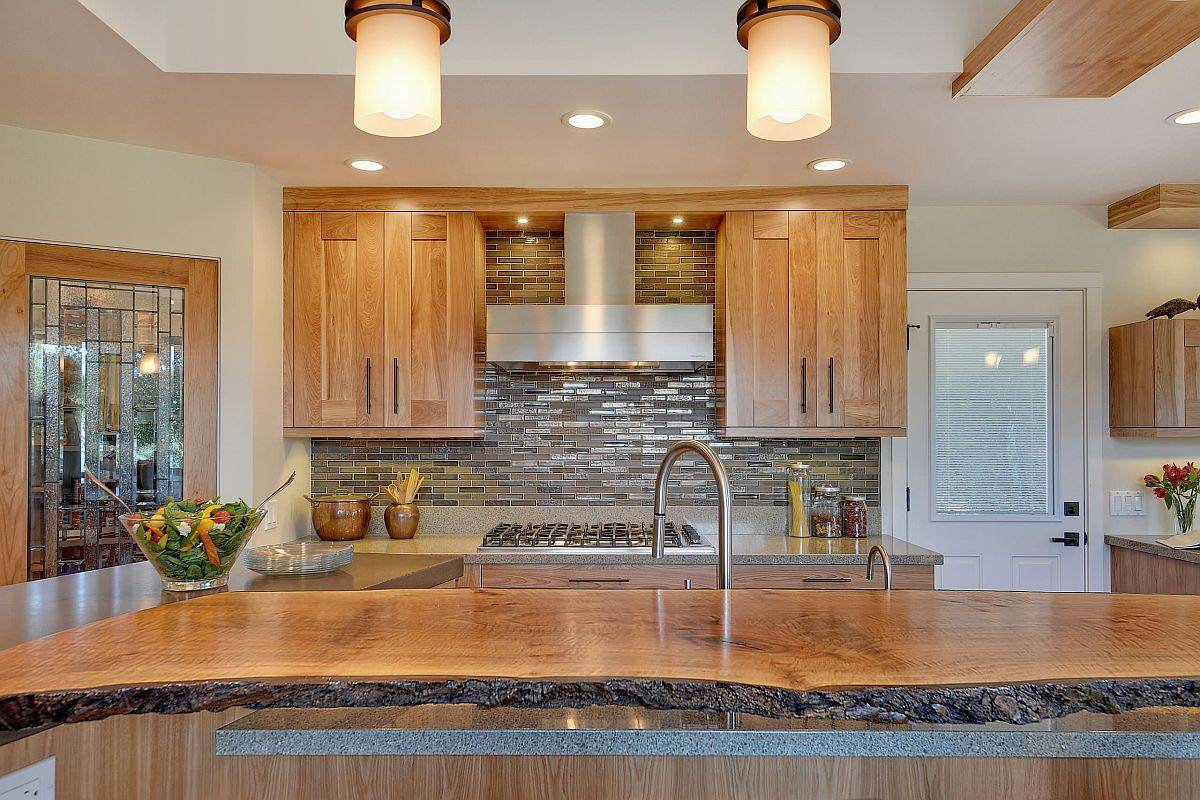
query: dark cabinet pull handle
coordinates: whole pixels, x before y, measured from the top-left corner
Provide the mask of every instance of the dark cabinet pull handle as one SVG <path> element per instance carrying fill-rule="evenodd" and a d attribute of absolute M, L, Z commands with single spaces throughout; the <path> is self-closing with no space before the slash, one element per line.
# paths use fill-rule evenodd
<path fill-rule="evenodd" d="M 630 578 L 569 578 L 568 583 L 626 583 L 630 582 Z"/>
<path fill-rule="evenodd" d="M 393 358 L 393 414 L 399 414 L 399 389 L 398 385 L 399 377 L 399 371 L 398 358 Z"/>
<path fill-rule="evenodd" d="M 366 358 L 366 413 L 369 417 L 372 411 L 371 382 L 371 372 L 372 366 L 370 358 Z"/>
<path fill-rule="evenodd" d="M 853 579 L 846 577 L 830 577 L 826 578 L 818 577 L 805 577 L 802 582 L 807 583 L 851 583 Z"/>
<path fill-rule="evenodd" d="M 835 381 L 835 360 L 832 356 L 829 360 L 829 413 L 834 415 L 835 411 L 834 387 Z"/>
<path fill-rule="evenodd" d="M 801 379 L 802 387 L 801 408 L 802 414 L 808 414 L 807 393 L 807 358 L 803 358 L 801 366 Z"/>

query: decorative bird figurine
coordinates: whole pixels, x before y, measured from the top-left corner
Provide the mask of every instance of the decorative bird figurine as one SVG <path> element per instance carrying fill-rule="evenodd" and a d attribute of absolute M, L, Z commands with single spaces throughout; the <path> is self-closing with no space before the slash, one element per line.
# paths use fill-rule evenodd
<path fill-rule="evenodd" d="M 1168 319 L 1173 319 L 1178 315 L 1200 308 L 1200 296 L 1195 302 L 1180 298 L 1173 299 L 1146 313 L 1147 319 L 1154 319 L 1164 317 Z"/>

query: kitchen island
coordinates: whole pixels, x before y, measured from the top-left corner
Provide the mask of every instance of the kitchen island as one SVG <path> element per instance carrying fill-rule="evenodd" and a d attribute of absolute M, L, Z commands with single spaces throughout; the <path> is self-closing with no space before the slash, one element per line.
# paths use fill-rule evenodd
<path fill-rule="evenodd" d="M 1200 632 L 1192 622 L 1200 611 L 1200 597 L 853 591 L 798 592 L 761 590 L 705 591 L 404 590 L 385 592 L 227 593 L 139 611 L 0 650 L 0 724 L 11 731 L 69 722 L 0 747 L 0 767 L 16 767 L 44 753 L 91 747 L 114 737 L 128 749 L 130 763 L 151 762 L 155 744 L 194 762 L 179 774 L 256 787 L 271 774 L 289 775 L 292 787 L 333 780 L 409 781 L 415 796 L 515 796 L 486 790 L 521 771 L 525 788 L 546 780 L 547 757 L 413 756 L 216 756 L 213 734 L 256 708 L 435 707 L 439 705 L 554 709 L 602 706 L 877 724 L 1028 724 L 1078 713 L 1200 706 Z M 992 757 L 973 774 L 963 768 L 978 759 L 919 757 L 744 756 L 579 756 L 560 768 L 582 782 L 574 797 L 669 797 L 720 769 L 710 759 L 745 759 L 746 784 L 701 787 L 698 797 L 782 797 L 825 776 L 840 796 L 906 775 L 918 782 L 905 791 L 874 796 L 930 797 L 924 769 L 955 797 L 990 796 L 962 790 L 1043 770 L 1041 758 Z M 1199 778 L 1195 761 L 1148 759 L 1132 762 L 1116 750 L 1111 758 L 1071 761 L 1070 774 L 1104 776 L 1108 768 L 1126 776 L 1145 768 L 1155 788 Z M 169 780 L 173 797 L 203 797 L 178 779 L 163 779 L 147 768 L 145 781 Z M 649 769 L 637 792 L 601 791 Z M 289 795 L 264 793 L 244 796 L 339 796 L 307 788 Z M 845 782 L 830 778 L 831 763 L 847 770 Z M 370 775 L 350 780 L 356 760 Z M 666 770 L 657 783 L 650 765 Z M 1144 797 L 1176 797 L 1169 790 Z"/>

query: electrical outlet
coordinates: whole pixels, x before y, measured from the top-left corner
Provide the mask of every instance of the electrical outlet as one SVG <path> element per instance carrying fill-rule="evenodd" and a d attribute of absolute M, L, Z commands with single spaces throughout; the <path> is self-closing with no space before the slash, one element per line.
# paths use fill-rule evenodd
<path fill-rule="evenodd" d="M 1144 492 L 1136 490 L 1130 491 L 1110 491 L 1110 516 L 1116 517 L 1121 516 L 1146 516 L 1146 511 L 1144 501 Z"/>
<path fill-rule="evenodd" d="M 277 507 L 277 500 L 272 500 L 265 505 L 265 518 L 263 523 L 265 529 L 272 529 L 276 528 L 278 524 Z"/>
<path fill-rule="evenodd" d="M 0 800 L 55 800 L 55 757 L 50 757 L 3 776 L 0 776 Z"/>

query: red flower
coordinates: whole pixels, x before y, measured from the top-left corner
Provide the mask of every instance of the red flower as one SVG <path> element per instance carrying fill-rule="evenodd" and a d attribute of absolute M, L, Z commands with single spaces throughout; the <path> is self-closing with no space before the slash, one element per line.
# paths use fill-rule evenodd
<path fill-rule="evenodd" d="M 1166 495 L 1165 489 L 1161 488 L 1156 488 L 1153 493 L 1160 499 L 1164 499 Z"/>

